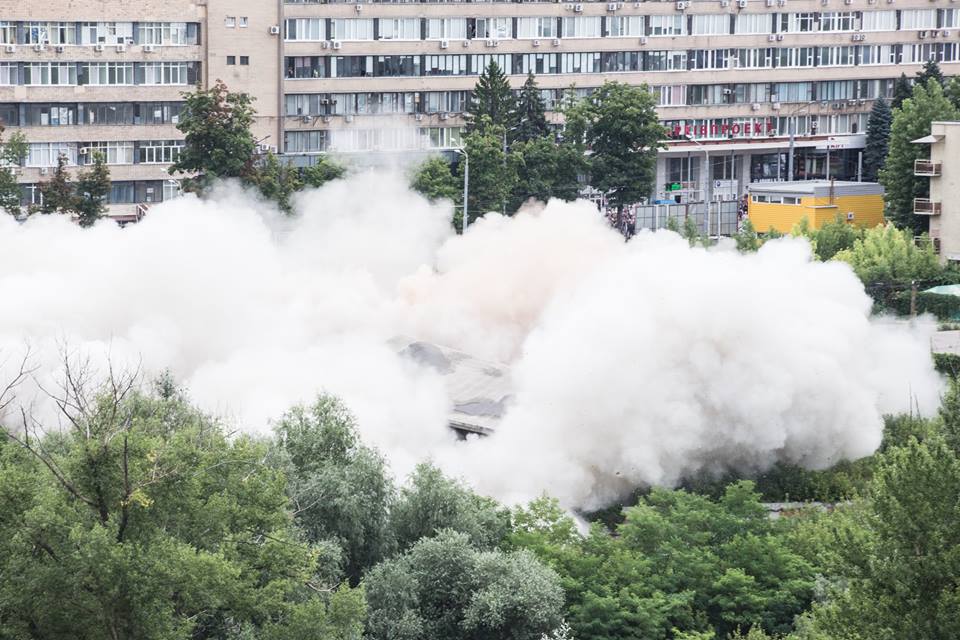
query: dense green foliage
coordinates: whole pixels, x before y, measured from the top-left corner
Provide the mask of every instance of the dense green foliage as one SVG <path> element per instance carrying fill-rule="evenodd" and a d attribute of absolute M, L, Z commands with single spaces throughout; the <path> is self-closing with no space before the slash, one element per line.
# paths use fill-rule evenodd
<path fill-rule="evenodd" d="M 368 627 L 370 639 L 383 640 L 537 640 L 560 625 L 563 597 L 557 575 L 526 551 L 504 552 L 499 550 L 483 551 L 473 546 L 468 535 L 443 529 L 434 537 L 421 539 L 402 555 L 380 565 L 370 572 L 365 581 L 370 613 Z"/>
<path fill-rule="evenodd" d="M 184 135 L 184 146 L 175 162 L 170 168 L 170 174 L 187 174 L 184 184 L 188 190 L 202 192 L 216 179 L 249 177 L 253 170 L 253 159 L 258 146 L 251 129 L 255 116 L 252 97 L 243 92 L 230 92 L 225 84 L 218 80 L 209 90 L 198 89 L 193 92 L 184 94 L 184 106 L 176 128 Z"/>
<path fill-rule="evenodd" d="M 901 73 L 901 76 L 895 82 L 891 104 L 891 109 L 898 109 L 902 106 L 903 102 L 911 96 L 913 86 L 911 82 L 907 77 L 905 73 Z"/>
<path fill-rule="evenodd" d="M 72 207 L 73 212 L 77 215 L 78 223 L 83 227 L 91 226 L 106 213 L 106 203 L 110 193 L 111 187 L 110 173 L 103 154 L 98 152 L 93 155 L 93 163 L 90 168 L 78 174 L 75 189 L 75 194 Z"/>
<path fill-rule="evenodd" d="M 488 124 L 506 129 L 512 128 L 516 121 L 516 101 L 511 90 L 507 76 L 492 56 L 489 63 L 481 73 L 473 90 L 470 102 L 467 107 L 465 115 L 467 123 L 467 131 L 472 132 L 477 128 L 485 128 Z"/>
<path fill-rule="evenodd" d="M 0 638 L 125 638 L 257 640 L 330 639 L 334 640 L 443 638 L 456 640 L 625 639 L 662 640 L 951 638 L 957 621 L 960 470 L 960 385 L 952 382 L 937 418 L 888 417 L 882 446 L 876 455 L 817 472 L 782 463 L 750 480 L 737 477 L 691 479 L 683 490 L 644 489 L 630 502 L 595 515 L 584 535 L 570 515 L 547 496 L 510 511 L 424 463 L 397 489 L 379 453 L 360 442 L 353 417 L 339 401 L 325 395 L 280 417 L 271 440 L 227 434 L 219 423 L 195 410 L 167 380 L 148 393 L 116 380 L 97 395 L 65 405 L 68 432 L 11 431 L 0 444 L 0 574 L 21 579 L 0 581 Z M 810 508 L 772 520 L 761 501 L 816 500 L 837 508 Z"/>
<path fill-rule="evenodd" d="M 179 396 L 135 394 L 124 382 L 113 381 L 111 391 L 92 398 L 69 397 L 64 413 L 72 430 L 62 433 L 14 435 L 0 443 L 0 576 L 0 638 L 139 639 L 226 638 L 252 625 L 265 630 L 263 638 L 283 637 L 288 625 L 308 620 L 312 626 L 327 625 L 329 597 L 317 595 L 318 554 L 300 538 L 286 506 L 284 475 L 277 467 L 263 464 L 268 445 L 245 436 L 228 439 L 222 427 L 191 408 Z M 340 618 L 342 632 L 332 636 L 345 638 L 362 623 L 364 604 L 345 589 L 337 604 L 353 613 Z"/>
<path fill-rule="evenodd" d="M 4 127 L 0 123 L 0 209 L 11 215 L 18 215 L 22 212 L 20 207 L 21 197 L 21 190 L 14 172 L 14 168 L 19 167 L 22 163 L 27 153 L 27 144 L 26 139 L 22 132 L 18 131 L 11 135 L 7 140 L 3 140 Z"/>
<path fill-rule="evenodd" d="M 458 183 L 457 179 L 451 170 L 451 164 L 442 157 L 434 156 L 425 161 L 417 167 L 411 181 L 411 188 L 432 201 L 443 199 L 458 202 L 462 199 L 462 183 Z"/>
<path fill-rule="evenodd" d="M 658 119 L 655 100 L 647 85 L 637 86 L 607 81 L 572 111 L 586 124 L 585 139 L 591 154 L 591 185 L 605 193 L 611 206 L 620 207 L 637 202 L 649 196 L 654 186 L 657 151 L 667 135 Z"/>
<path fill-rule="evenodd" d="M 519 510 L 517 530 L 510 540 L 516 545 L 532 549 L 561 575 L 568 600 L 567 618 L 575 637 L 582 640 L 623 639 L 653 640 L 678 637 L 693 632 L 725 638 L 739 627 L 757 625 L 774 632 L 790 631 L 794 616 L 805 610 L 813 596 L 816 568 L 790 548 L 786 524 L 770 520 L 750 482 L 729 484 L 719 501 L 682 491 L 655 489 L 626 510 L 613 538 L 601 525 L 594 525 L 586 539 L 576 536 L 572 521 L 553 505 L 535 502 L 530 508 L 541 513 Z"/>
<path fill-rule="evenodd" d="M 295 193 L 307 188 L 317 188 L 329 181 L 343 176 L 346 169 L 326 157 L 319 158 L 308 167 L 294 167 L 272 152 L 259 154 L 257 141 L 251 131 L 256 115 L 252 97 L 243 92 L 230 92 L 225 84 L 218 80 L 212 88 L 184 94 L 185 102 L 177 127 L 184 135 L 184 147 L 177 160 L 170 168 L 170 174 L 181 174 L 184 190 L 204 194 L 217 180 L 238 179 L 244 186 L 255 188 L 261 196 L 273 202 L 285 213 L 292 213 L 292 199 Z"/>
<path fill-rule="evenodd" d="M 884 98 L 880 97 L 875 101 L 868 119 L 865 146 L 863 154 L 862 177 L 864 181 L 875 182 L 878 178 L 880 170 L 886 160 L 888 149 L 888 144 L 893 115 L 890 107 Z"/>
<path fill-rule="evenodd" d="M 91 226 L 104 215 L 111 188 L 110 173 L 102 153 L 96 152 L 93 156 L 93 163 L 89 168 L 78 173 L 74 181 L 66 171 L 67 159 L 64 155 L 59 156 L 57 166 L 49 179 L 39 184 L 42 204 L 35 210 L 43 215 L 56 213 L 75 216 L 79 224 L 84 227 Z"/>
<path fill-rule="evenodd" d="M 516 117 L 517 123 L 511 139 L 516 141 L 525 142 L 544 137 L 551 133 L 546 117 L 546 107 L 539 87 L 536 82 L 534 74 L 530 71 L 517 99 Z"/>
<path fill-rule="evenodd" d="M 927 85 L 931 80 L 943 86 L 945 83 L 945 79 L 939 66 L 935 59 L 931 58 L 926 62 L 921 70 L 917 73 L 916 84 Z"/>

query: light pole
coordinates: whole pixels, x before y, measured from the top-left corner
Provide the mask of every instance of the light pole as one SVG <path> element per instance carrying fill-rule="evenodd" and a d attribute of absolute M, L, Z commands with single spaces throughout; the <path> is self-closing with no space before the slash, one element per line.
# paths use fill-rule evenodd
<path fill-rule="evenodd" d="M 462 217 L 462 233 L 466 233 L 465 232 L 469 223 L 468 212 L 469 175 L 469 157 L 465 148 L 457 148 L 453 151 L 464 156 L 464 177 L 463 194 Z"/>
<path fill-rule="evenodd" d="M 819 101 L 810 101 L 798 107 L 787 115 L 788 123 L 789 139 L 788 162 L 788 181 L 792 182 L 794 179 L 794 158 L 795 136 L 795 128 L 793 118 L 805 109 Z"/>
<path fill-rule="evenodd" d="M 705 156 L 706 172 L 705 170 L 706 180 L 705 201 L 706 212 L 705 227 L 705 234 L 709 237 L 710 223 L 710 207 L 712 200 L 712 182 L 710 174 L 709 149 L 700 143 L 690 135 L 685 135 L 686 140 L 694 143 L 698 148 L 704 152 Z M 720 232 L 720 214 L 718 208 L 717 223 L 717 235 L 719 238 Z"/>

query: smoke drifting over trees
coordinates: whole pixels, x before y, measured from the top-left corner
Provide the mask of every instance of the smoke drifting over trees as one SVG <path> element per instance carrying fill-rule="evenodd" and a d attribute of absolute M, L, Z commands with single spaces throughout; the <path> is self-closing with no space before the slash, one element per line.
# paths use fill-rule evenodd
<path fill-rule="evenodd" d="M 929 356 L 928 327 L 909 330 L 869 319 L 870 301 L 851 269 L 840 263 L 812 263 L 806 242 L 788 239 L 766 244 L 756 255 L 691 247 L 672 232 L 643 235 L 626 244 L 587 203 L 554 203 L 507 218 L 490 213 L 463 236 L 452 233 L 449 205 L 427 203 L 394 175 L 364 174 L 295 196 L 292 205 L 299 215 L 291 219 L 229 186 L 204 202 L 190 196 L 156 206 L 142 223 L 122 230 L 106 222 L 85 230 L 54 217 L 34 217 L 22 225 L 0 217 L 0 350 L 7 359 L 0 380 L 9 380 L 27 343 L 31 349 L 36 378 L 18 388 L 18 402 L 54 416 L 38 386 L 51 386 L 62 364 L 61 348 L 103 370 L 108 357 L 116 368 L 142 361 L 146 373 L 169 369 L 203 409 L 226 415 L 244 430 L 263 432 L 291 405 L 325 391 L 339 396 L 356 415 L 362 438 L 382 452 L 397 475 L 405 475 L 427 457 L 491 495 L 508 501 L 529 499 L 547 490 L 568 506 L 597 507 L 641 483 L 674 483 L 686 474 L 728 466 L 759 470 L 781 460 L 817 467 L 870 453 L 880 443 L 883 412 L 935 408 L 941 386 Z M 396 335 L 414 336 L 512 365 L 516 396 L 498 433 L 482 441 L 457 442 L 446 428 L 448 404 L 441 376 L 398 355 L 388 341 Z"/>

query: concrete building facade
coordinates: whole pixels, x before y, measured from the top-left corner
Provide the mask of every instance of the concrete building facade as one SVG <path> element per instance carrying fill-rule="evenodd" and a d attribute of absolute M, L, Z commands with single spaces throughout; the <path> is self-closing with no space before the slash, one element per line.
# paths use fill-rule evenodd
<path fill-rule="evenodd" d="M 784 179 L 856 179 L 868 112 L 877 96 L 889 97 L 899 73 L 915 74 L 929 58 L 936 59 L 947 76 L 960 73 L 960 8 L 948 0 L 684 0 L 665 2 L 354 2 L 299 0 L 62 0 L 0 0 L 0 119 L 8 129 L 23 129 L 32 148 L 21 174 L 25 205 L 35 201 L 36 185 L 49 172 L 60 152 L 81 167 L 96 149 L 106 153 L 116 185 L 111 202 L 128 210 L 175 195 L 177 186 L 165 172 L 183 139 L 175 127 L 184 91 L 222 79 L 232 90 L 252 93 L 259 114 L 254 132 L 261 143 L 306 164 L 318 154 L 454 149 L 460 144 L 463 112 L 479 71 L 493 58 L 507 71 L 516 89 L 534 72 L 549 108 L 554 109 L 566 90 L 585 95 L 608 79 L 651 86 L 671 137 L 659 160 L 655 198 L 683 202 L 739 198 L 751 182 Z"/>
<path fill-rule="evenodd" d="M 943 262 L 960 261 L 960 122 L 932 122 L 931 135 L 913 142 L 917 144 L 929 145 L 929 159 L 916 160 L 914 169 L 915 175 L 929 177 L 929 197 L 914 199 L 914 214 L 929 216 L 929 234 Z"/>

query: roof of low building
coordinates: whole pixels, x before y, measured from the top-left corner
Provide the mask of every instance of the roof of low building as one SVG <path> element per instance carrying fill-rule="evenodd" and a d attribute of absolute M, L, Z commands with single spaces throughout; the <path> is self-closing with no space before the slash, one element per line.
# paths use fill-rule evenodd
<path fill-rule="evenodd" d="M 806 181 L 778 182 L 761 182 L 751 183 L 748 187 L 749 193 L 777 194 L 824 197 L 831 195 L 837 196 L 860 195 L 882 195 L 885 191 L 880 184 L 871 182 L 834 181 L 822 180 L 810 180 Z"/>
<path fill-rule="evenodd" d="M 399 350 L 400 354 L 420 364 L 431 368 L 443 377 L 452 407 L 448 420 L 450 427 L 459 431 L 483 434 L 490 434 L 497 428 L 511 398 L 512 386 L 509 368 L 504 364 L 480 359 L 458 350 L 427 342 L 398 337 L 391 341 Z"/>

